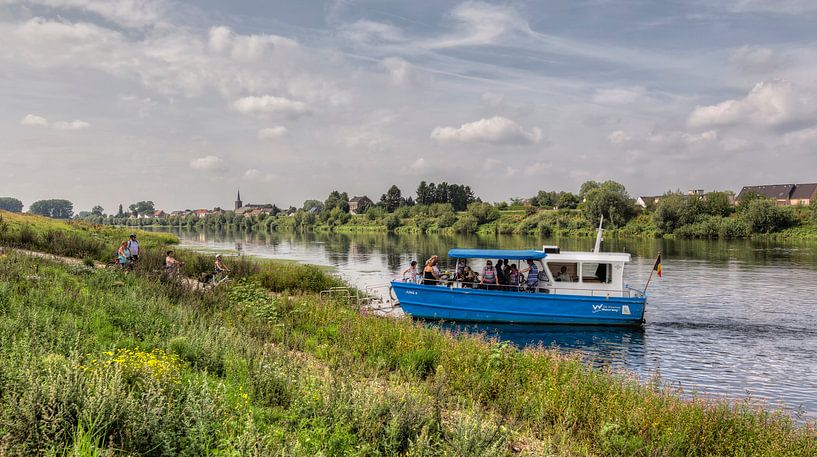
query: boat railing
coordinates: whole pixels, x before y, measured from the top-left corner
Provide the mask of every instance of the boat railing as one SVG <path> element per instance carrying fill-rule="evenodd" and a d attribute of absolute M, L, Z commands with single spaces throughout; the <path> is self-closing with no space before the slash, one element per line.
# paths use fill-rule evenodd
<path fill-rule="evenodd" d="M 570 295 L 576 295 L 598 297 L 604 297 L 645 298 L 646 294 L 642 291 L 625 285 L 624 289 L 587 289 L 570 287 L 570 288 L 560 288 L 541 281 L 534 287 L 530 287 L 524 283 L 519 285 L 488 284 L 450 279 L 442 279 L 433 284 L 426 284 L 421 281 L 419 284 L 438 286 L 442 286 L 450 288 L 516 292 L 541 293 L 556 293 Z M 397 282 L 416 283 L 405 278 L 400 278 Z"/>

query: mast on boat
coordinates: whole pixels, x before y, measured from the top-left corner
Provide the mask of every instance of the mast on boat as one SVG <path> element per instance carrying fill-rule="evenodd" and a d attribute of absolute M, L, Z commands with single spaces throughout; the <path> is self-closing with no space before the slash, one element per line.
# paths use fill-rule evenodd
<path fill-rule="evenodd" d="M 602 214 L 600 220 L 599 225 L 597 231 L 597 235 L 594 248 L 593 251 L 595 253 L 599 253 L 600 251 L 600 246 L 603 239 L 602 234 L 603 234 L 603 230 L 602 226 L 603 222 L 603 216 Z"/>

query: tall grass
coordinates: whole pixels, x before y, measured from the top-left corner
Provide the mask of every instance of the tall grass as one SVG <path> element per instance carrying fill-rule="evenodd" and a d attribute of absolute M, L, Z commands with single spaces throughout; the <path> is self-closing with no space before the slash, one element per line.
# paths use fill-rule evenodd
<path fill-rule="evenodd" d="M 34 215 L 11 213 L 0 210 L 0 245 L 36 250 L 64 256 L 80 258 L 92 258 L 99 261 L 105 261 L 114 257 L 115 253 L 122 241 L 126 241 L 132 229 L 108 226 L 95 225 L 80 221 L 62 221 Z M 178 239 L 171 234 L 137 231 L 138 238 L 143 249 L 158 249 L 178 243 Z"/>
<path fill-rule="evenodd" d="M 169 278 L 61 266 L 13 254 L 0 256 L 0 455 L 64 454 L 80 448 L 89 453 L 157 454 L 342 455 L 653 455 L 688 456 L 723 455 L 817 455 L 817 431 L 814 424 L 798 425 L 786 413 L 765 411 L 747 402 L 731 403 L 695 398 L 686 401 L 657 383 L 643 384 L 625 374 L 594 370 L 577 360 L 543 348 L 520 350 L 478 336 L 440 332 L 410 321 L 394 321 L 359 315 L 354 308 L 339 302 L 320 302 L 310 290 L 332 282 L 317 270 L 293 266 L 265 276 L 264 268 L 227 288 L 195 292 Z M 266 290 L 272 284 L 290 291 L 286 296 L 271 296 Z"/>

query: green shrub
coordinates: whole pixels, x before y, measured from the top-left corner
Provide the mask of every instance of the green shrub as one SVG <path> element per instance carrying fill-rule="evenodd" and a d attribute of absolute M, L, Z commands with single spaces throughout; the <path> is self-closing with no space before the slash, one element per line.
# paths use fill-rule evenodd
<path fill-rule="evenodd" d="M 450 213 L 445 213 L 441 215 L 437 219 L 437 226 L 440 228 L 447 228 L 453 226 L 457 221 L 457 216 L 452 212 L 448 212 Z"/>
<path fill-rule="evenodd" d="M 495 221 L 501 216 L 499 210 L 492 205 L 488 203 L 475 202 L 468 205 L 467 213 L 475 219 L 479 225 Z"/>
<path fill-rule="evenodd" d="M 744 209 L 741 213 L 741 216 L 748 225 L 753 233 L 769 233 L 782 230 L 792 225 L 795 219 L 793 211 L 791 207 L 778 207 L 771 199 L 753 199 L 747 203 Z"/>
<path fill-rule="evenodd" d="M 390 232 L 401 226 L 401 219 L 394 214 L 389 214 L 391 215 L 386 216 L 383 221 L 384 225 Z"/>
<path fill-rule="evenodd" d="M 342 286 L 341 281 L 326 274 L 318 267 L 311 265 L 305 265 L 294 263 L 277 263 L 270 266 L 265 266 L 263 270 L 258 274 L 258 278 L 262 286 L 271 291 L 280 292 L 285 290 L 319 292 L 333 287 Z"/>
<path fill-rule="evenodd" d="M 462 233 L 466 234 L 471 233 L 476 233 L 479 227 L 479 222 L 474 216 L 469 214 L 459 216 L 457 222 L 452 225 L 452 229 L 457 233 Z"/>

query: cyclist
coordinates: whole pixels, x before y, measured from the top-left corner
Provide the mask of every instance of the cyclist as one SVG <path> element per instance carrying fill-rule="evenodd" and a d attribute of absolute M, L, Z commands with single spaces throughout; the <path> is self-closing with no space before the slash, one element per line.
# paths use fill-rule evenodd
<path fill-rule="evenodd" d="M 214 274 L 214 281 L 218 283 L 217 278 L 221 278 L 230 271 L 224 263 L 222 255 L 218 254 L 215 259 Z"/>
<path fill-rule="evenodd" d="M 183 266 L 183 263 L 176 259 L 174 255 L 174 251 L 170 250 L 166 252 L 165 267 L 166 272 L 171 275 L 175 275 L 179 273 L 181 266 Z"/>

